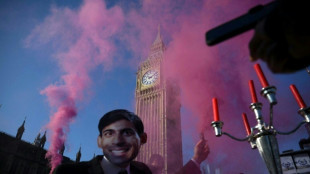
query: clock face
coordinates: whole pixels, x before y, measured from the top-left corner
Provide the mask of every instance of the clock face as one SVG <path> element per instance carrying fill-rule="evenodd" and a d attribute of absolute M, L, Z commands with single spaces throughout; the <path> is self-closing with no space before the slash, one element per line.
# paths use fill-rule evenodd
<path fill-rule="evenodd" d="M 150 85 L 152 84 L 158 79 L 159 75 L 158 71 L 154 70 L 150 70 L 148 71 L 143 75 L 142 80 L 142 84 L 146 85 Z"/>

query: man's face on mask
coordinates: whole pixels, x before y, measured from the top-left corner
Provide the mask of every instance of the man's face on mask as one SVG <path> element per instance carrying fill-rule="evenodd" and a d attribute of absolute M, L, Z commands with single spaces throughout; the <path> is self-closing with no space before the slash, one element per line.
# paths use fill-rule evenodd
<path fill-rule="evenodd" d="M 97 141 L 99 146 L 103 151 L 105 157 L 112 163 L 120 167 L 125 167 L 129 165 L 129 162 L 133 160 L 138 154 L 141 144 L 146 142 L 146 135 L 142 134 L 140 138 L 133 124 L 127 120 L 123 119 L 110 124 L 102 129 L 102 136 L 99 136 Z"/>

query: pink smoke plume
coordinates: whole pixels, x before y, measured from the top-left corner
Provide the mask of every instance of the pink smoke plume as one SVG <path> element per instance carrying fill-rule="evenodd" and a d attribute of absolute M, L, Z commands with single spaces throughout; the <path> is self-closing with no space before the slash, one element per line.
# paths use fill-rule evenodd
<path fill-rule="evenodd" d="M 47 126 L 51 133 L 51 143 L 46 157 L 50 159 L 51 168 L 51 172 L 61 163 L 62 157 L 59 152 L 66 141 L 66 136 L 69 131 L 69 126 L 78 114 L 78 109 L 75 104 L 84 98 L 86 91 L 92 83 L 89 73 L 93 69 L 99 65 L 103 65 L 104 69 L 108 70 L 113 66 L 115 53 L 115 48 L 112 37 L 121 29 L 124 22 L 124 18 L 122 10 L 118 7 L 107 9 L 105 3 L 100 0 L 85 0 L 80 8 L 76 10 L 72 10 L 67 8 L 62 8 L 52 7 L 51 13 L 42 24 L 38 25 L 32 32 L 26 40 L 26 46 L 38 47 L 41 44 L 52 44 L 55 51 L 54 56 L 58 62 L 60 67 L 64 74 L 59 82 L 53 85 L 46 87 L 41 93 L 47 95 L 50 106 L 56 109 L 55 113 L 51 115 L 50 120 Z"/>
<path fill-rule="evenodd" d="M 247 112 L 251 127 L 255 125 L 255 117 L 248 107 L 251 102 L 250 93 L 248 85 L 248 80 L 254 80 L 258 95 L 261 88 L 260 84 L 254 70 L 253 65 L 249 60 L 248 43 L 252 33 L 248 32 L 213 47 L 207 47 L 205 43 L 205 32 L 210 29 L 216 26 L 241 15 L 247 12 L 250 8 L 260 4 L 267 4 L 270 0 L 249 1 L 238 3 L 230 1 L 192 1 L 182 0 L 181 2 L 158 0 L 160 1 L 143 1 L 141 9 L 130 11 L 128 17 L 134 27 L 130 29 L 131 34 L 124 37 L 129 44 L 132 50 L 146 58 L 148 47 L 152 42 L 156 34 L 156 30 L 149 31 L 150 27 L 154 29 L 160 24 L 164 40 L 167 45 L 165 56 L 166 65 L 165 70 L 165 75 L 178 80 L 181 89 L 182 97 L 182 106 L 191 111 L 193 115 L 184 117 L 183 123 L 193 123 L 193 117 L 199 117 L 198 126 L 192 124 L 186 125 L 184 131 L 200 132 L 202 130 L 206 130 L 206 136 L 210 144 L 211 152 L 208 160 L 213 168 L 221 168 L 221 173 L 267 173 L 266 168 L 257 151 L 251 149 L 250 145 L 246 142 L 241 143 L 230 139 L 224 136 L 216 138 L 210 125 L 213 113 L 211 99 L 216 96 L 219 100 L 220 116 L 225 123 L 223 130 L 237 137 L 245 137 L 246 133 L 241 116 L 242 112 Z M 288 127 L 293 128 L 291 124 L 293 122 L 298 123 L 299 116 L 290 117 L 286 116 L 288 112 L 294 114 L 296 110 L 290 106 L 294 98 L 287 98 L 286 93 L 280 88 L 278 98 L 281 102 L 276 106 L 277 110 L 274 111 L 278 120 L 274 124 L 282 130 Z M 263 64 L 263 69 L 270 84 L 277 85 L 278 81 Z M 264 103 L 263 111 L 268 123 L 268 104 L 264 98 L 259 96 L 259 101 Z M 303 87 L 305 90 L 308 85 L 304 82 Z M 296 142 L 299 140 L 295 137 L 291 142 Z M 284 138 L 279 136 L 279 144 Z M 287 139 L 285 144 L 292 144 Z M 300 130 L 301 133 L 305 134 L 305 130 Z M 191 152 L 194 149 L 186 149 Z M 310 95 L 306 94 L 305 98 Z M 278 115 L 282 115 L 281 119 Z M 141 42 L 134 42 L 137 40 Z"/>
<path fill-rule="evenodd" d="M 261 87 L 251 64 L 248 59 L 248 51 L 247 46 L 251 33 L 246 33 L 213 47 L 206 47 L 204 35 L 206 31 L 246 12 L 249 8 L 259 4 L 265 4 L 269 0 L 247 1 L 240 3 L 226 0 L 218 1 L 182 0 L 178 1 L 156 0 L 143 1 L 133 10 L 130 5 L 119 4 L 107 9 L 105 3 L 101 0 L 85 0 L 79 9 L 75 10 L 53 7 L 50 14 L 42 24 L 36 27 L 26 41 L 27 45 L 37 46 L 41 44 L 46 44 L 51 42 L 56 51 L 55 55 L 61 68 L 65 74 L 58 84 L 49 86 L 41 92 L 47 95 L 51 106 L 58 109 L 51 117 L 51 122 L 47 125 L 52 131 L 51 145 L 48 153 L 52 158 L 52 170 L 61 162 L 57 155 L 61 146 L 65 141 L 69 126 L 77 114 L 76 103 L 83 99 L 85 93 L 92 83 L 89 73 L 94 68 L 103 63 L 105 70 L 110 69 L 116 61 L 112 59 L 116 54 L 115 38 L 134 54 L 130 61 L 136 68 L 140 60 L 146 58 L 151 44 L 154 41 L 159 24 L 167 49 L 165 56 L 166 66 L 164 70 L 166 75 L 176 79 L 179 83 L 182 95 L 182 106 L 191 111 L 193 115 L 184 117 L 183 123 L 193 123 L 192 117 L 198 117 L 199 125 L 187 125 L 185 131 L 199 132 L 204 129 L 212 151 L 207 161 L 212 165 L 222 169 L 222 173 L 267 173 L 261 160 L 257 151 L 251 150 L 247 142 L 240 143 L 226 137 L 216 138 L 210 126 L 212 119 L 212 112 L 211 99 L 216 96 L 219 102 L 220 116 L 225 123 L 223 130 L 241 138 L 246 135 L 242 122 L 241 113 L 246 111 L 251 127 L 256 123 L 248 108 L 250 101 L 250 95 L 248 87 L 248 80 L 253 80 L 257 90 Z M 280 100 L 285 101 L 286 104 L 279 105 L 279 111 L 277 115 L 285 115 L 294 111 L 291 106 L 285 106 L 294 101 L 293 97 L 282 96 Z M 287 116 L 282 118 L 282 122 L 274 124 L 284 127 L 296 119 Z M 277 85 L 277 81 L 267 69 L 263 67 L 270 84 Z M 310 98 L 309 94 L 305 94 L 304 99 Z M 259 97 L 258 101 L 264 101 L 263 97 Z M 117 61 L 124 63 L 121 58 Z M 185 149 L 191 151 L 194 149 Z"/>

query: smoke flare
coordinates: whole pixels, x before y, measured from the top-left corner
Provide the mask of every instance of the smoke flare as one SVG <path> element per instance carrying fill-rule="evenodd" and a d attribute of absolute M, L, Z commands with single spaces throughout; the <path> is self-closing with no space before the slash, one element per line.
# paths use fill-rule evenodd
<path fill-rule="evenodd" d="M 123 12 L 119 7 L 115 7 L 107 9 L 106 4 L 100 0 L 85 0 L 82 4 L 80 8 L 74 10 L 66 8 L 52 6 L 51 13 L 42 23 L 35 27 L 31 34 L 26 38 L 25 43 L 27 47 L 37 47 L 43 45 L 50 44 L 55 52 L 54 56 L 59 64 L 61 70 L 64 74 L 59 82 L 54 85 L 50 85 L 40 92 L 48 97 L 48 101 L 51 107 L 57 111 L 50 117 L 50 121 L 46 127 L 50 129 L 51 135 L 50 139 L 51 143 L 46 157 L 49 158 L 52 170 L 51 172 L 61 163 L 62 157 L 59 153 L 66 141 L 67 135 L 69 131 L 69 126 L 78 114 L 78 110 L 76 104 L 84 99 L 85 94 L 89 89 L 92 83 L 90 76 L 90 72 L 101 64 L 105 70 L 110 70 L 114 63 L 115 51 L 115 41 L 112 37 L 121 29 L 124 22 Z"/>

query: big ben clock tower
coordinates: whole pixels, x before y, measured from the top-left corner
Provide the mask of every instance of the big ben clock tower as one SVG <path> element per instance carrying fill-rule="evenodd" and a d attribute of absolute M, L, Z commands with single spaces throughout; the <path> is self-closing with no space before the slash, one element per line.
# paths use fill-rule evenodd
<path fill-rule="evenodd" d="M 178 86 L 174 81 L 166 79 L 163 72 L 164 56 L 165 47 L 159 30 L 156 38 L 152 45 L 147 59 L 139 66 L 137 74 L 137 81 L 135 94 L 136 104 L 136 113 L 142 120 L 145 127 L 145 131 L 148 135 L 148 139 L 146 144 L 142 146 L 139 154 L 136 160 L 149 164 L 153 164 L 161 166 L 160 174 L 172 174 L 182 167 L 182 141 L 181 132 L 180 103 L 180 94 Z"/>

